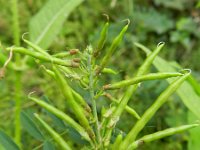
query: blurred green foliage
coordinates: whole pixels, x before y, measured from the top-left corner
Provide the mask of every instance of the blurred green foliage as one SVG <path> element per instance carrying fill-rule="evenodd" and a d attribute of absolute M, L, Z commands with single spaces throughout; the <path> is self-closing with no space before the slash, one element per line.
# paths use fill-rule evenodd
<path fill-rule="evenodd" d="M 152 49 L 157 42 L 164 41 L 167 43 L 165 49 L 161 53 L 162 57 L 168 60 L 174 60 L 181 64 L 181 66 L 191 68 L 196 79 L 200 82 L 200 65 L 199 61 L 200 55 L 200 3 L 196 0 L 116 0 L 87 0 L 72 13 L 69 18 L 64 24 L 59 34 L 54 40 L 50 48 L 50 53 L 54 53 L 65 49 L 78 48 L 82 51 L 89 43 L 94 44 L 97 40 L 101 29 L 106 19 L 102 14 L 105 13 L 109 15 L 111 25 L 109 31 L 108 39 L 106 45 L 110 44 L 114 36 L 118 34 L 122 26 L 124 25 L 123 20 L 128 18 L 132 21 L 128 32 L 118 51 L 112 59 L 110 67 L 119 71 L 118 75 L 110 77 L 105 77 L 107 83 L 118 80 L 127 78 L 135 73 L 135 68 L 140 64 L 143 59 L 143 53 L 139 52 L 138 49 L 133 46 L 133 42 L 140 42 Z M 173 101 L 168 102 L 154 117 L 142 133 L 142 135 L 164 129 L 168 127 L 176 126 L 187 123 L 187 110 L 178 97 L 174 94 Z M 37 91 L 40 95 L 44 94 L 55 98 L 54 103 L 62 110 L 67 110 L 63 104 L 63 97 L 57 93 L 61 92 L 55 88 L 55 83 L 51 82 L 51 78 L 45 74 L 41 73 L 40 69 L 33 65 L 33 69 L 28 69 L 23 76 L 23 82 L 25 94 L 27 94 L 31 91 Z M 13 87 L 7 85 L 12 85 L 13 72 L 9 70 L 5 80 L 0 81 L 0 87 L 1 91 L 0 98 L 0 128 L 7 130 L 9 128 L 11 129 L 7 131 L 11 136 L 13 131 L 12 127 L 13 113 L 13 109 L 14 103 L 12 99 Z M 141 114 L 150 106 L 156 97 L 166 86 L 166 82 L 147 82 L 140 87 L 130 104 L 133 107 Z M 0 0 L 0 40 L 3 47 L 10 46 L 12 39 L 11 23 L 9 1 Z M 28 32 L 28 23 L 31 18 L 43 5 L 48 0 L 20 0 L 19 7 L 21 34 Z M 153 150 L 161 148 L 164 150 L 184 150 L 188 142 L 188 134 L 183 134 L 170 137 L 164 139 L 141 147 L 140 149 L 146 149 Z M 117 126 L 119 130 L 124 129 L 125 133 L 129 130 L 136 120 L 124 112 L 122 119 L 122 123 Z M 34 147 L 35 143 L 31 139 L 30 135 L 24 135 L 28 138 L 23 143 Z M 27 101 L 26 95 L 23 96 L 24 100 L 23 109 L 30 108 L 33 104 Z M 106 108 L 106 101 L 103 99 L 99 103 L 100 108 L 103 104 Z M 116 98 L 122 96 L 122 91 L 115 93 Z M 0 53 L 5 53 L 1 47 Z M 200 131 L 193 131 L 192 134 Z M 189 148 L 192 149 L 190 144 Z"/>

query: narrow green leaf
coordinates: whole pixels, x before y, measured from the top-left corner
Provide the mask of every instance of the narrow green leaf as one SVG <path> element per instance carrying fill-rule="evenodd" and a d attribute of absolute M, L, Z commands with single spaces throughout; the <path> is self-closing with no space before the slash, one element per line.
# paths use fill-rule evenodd
<path fill-rule="evenodd" d="M 20 150 L 20 149 L 13 141 L 9 136 L 2 131 L 0 129 L 0 143 L 5 149 L 6 150 Z"/>
<path fill-rule="evenodd" d="M 52 120 L 55 125 L 63 130 L 67 131 L 67 135 L 69 136 L 71 140 L 77 143 L 82 144 L 87 144 L 88 142 L 82 138 L 82 137 L 73 127 L 66 123 L 64 123 L 64 121 L 55 115 L 51 112 L 45 109 L 44 110 L 47 114 Z M 47 96 L 42 96 L 42 100 L 43 100 L 47 103 L 53 106 L 53 105 L 50 100 L 49 100 Z"/>
<path fill-rule="evenodd" d="M 62 119 L 59 118 L 55 115 L 49 111 L 45 109 L 44 110 L 47 114 L 52 120 L 55 125 L 60 128 L 65 130 L 66 128 L 66 127 Z M 43 95 L 41 99 L 45 101 L 47 103 L 53 106 L 54 106 L 48 98 L 48 97 L 44 95 L 44 97 Z"/>
<path fill-rule="evenodd" d="M 44 121 L 40 118 L 38 114 L 34 114 L 35 116 L 38 120 L 49 133 L 54 140 L 60 145 L 63 150 L 71 150 L 71 148 L 69 146 L 59 134 L 55 131 Z"/>
<path fill-rule="evenodd" d="M 21 112 L 21 121 L 24 129 L 32 136 L 37 139 L 42 141 L 43 139 L 44 141 L 44 137 L 43 135 L 35 123 L 27 113 L 23 112 Z"/>
<path fill-rule="evenodd" d="M 64 121 L 70 125 L 79 132 L 82 136 L 84 138 L 89 141 L 90 141 L 89 135 L 87 133 L 83 127 L 81 126 L 76 122 L 69 116 L 62 111 L 61 111 L 58 109 L 52 106 L 45 102 L 33 97 L 29 96 L 29 100 L 30 99 L 35 102 L 42 107 L 48 110 L 48 111 L 52 113 Z"/>
<path fill-rule="evenodd" d="M 49 0 L 45 5 L 30 21 L 29 27 L 30 33 L 30 40 L 44 49 L 48 48 L 55 37 L 59 32 L 64 22 L 69 15 L 80 3 L 84 1 L 85 0 Z"/>
<path fill-rule="evenodd" d="M 53 143 L 49 141 L 45 141 L 44 143 L 43 150 L 55 150 L 55 147 Z"/>
<path fill-rule="evenodd" d="M 189 131 L 188 146 L 188 150 L 199 150 L 200 146 L 200 141 L 199 143 L 200 135 L 200 127 L 196 128 L 194 128 L 190 130 Z M 191 123 L 197 122 L 198 119 L 197 116 L 195 116 L 192 112 L 188 112 L 187 118 L 188 116 L 188 122 Z"/>

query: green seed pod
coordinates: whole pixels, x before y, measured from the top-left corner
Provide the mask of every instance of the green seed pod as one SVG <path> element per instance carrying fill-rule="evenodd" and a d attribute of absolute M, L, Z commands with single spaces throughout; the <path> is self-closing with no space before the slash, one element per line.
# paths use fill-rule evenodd
<path fill-rule="evenodd" d="M 119 74 L 117 72 L 112 69 L 108 68 L 104 68 L 102 71 L 102 73 L 111 74 L 115 74 L 113 75 Z"/>
<path fill-rule="evenodd" d="M 131 85 L 126 91 L 120 102 L 115 111 L 113 114 L 113 116 L 120 116 L 127 105 L 127 104 L 130 99 L 132 95 L 136 90 L 138 88 L 139 84 L 134 84 L 136 85 Z M 155 58 L 158 54 L 164 45 L 164 43 L 162 42 L 160 43 L 159 43 L 155 50 L 147 56 L 146 60 L 145 61 L 139 69 L 136 75 L 136 76 L 140 76 L 146 73 L 150 67 L 150 66 Z M 105 137 L 106 136 L 111 137 L 112 129 L 112 128 L 108 129 L 107 129 Z M 109 120 L 108 122 L 110 122 Z"/>
<path fill-rule="evenodd" d="M 79 51 L 78 49 L 72 49 L 66 52 L 63 52 L 55 54 L 52 56 L 59 58 L 63 58 L 73 55 L 77 54 Z"/>
<path fill-rule="evenodd" d="M 143 128 L 146 124 L 152 117 L 156 112 L 167 100 L 178 88 L 185 80 L 189 76 L 191 71 L 189 71 L 182 76 L 177 79 L 172 83 L 170 84 L 166 90 L 162 93 L 161 94 L 153 104 L 147 109 L 143 115 L 140 120 L 138 120 L 134 127 L 131 130 L 128 134 L 123 141 L 120 146 L 121 150 L 125 150 L 131 144 L 129 143 L 133 143 L 138 134 Z"/>
<path fill-rule="evenodd" d="M 84 111 L 85 109 L 87 113 L 91 113 L 91 109 L 87 103 L 86 102 L 81 95 L 72 89 L 71 90 L 75 99 L 78 104 L 82 104 L 81 105 L 84 109 Z M 56 77 L 55 73 L 52 71 L 48 69 L 46 69 L 43 65 L 42 67 L 49 75 L 55 79 Z"/>
<path fill-rule="evenodd" d="M 123 138 L 122 134 L 119 134 L 115 140 L 115 141 L 112 146 L 112 150 L 118 150 L 120 144 Z"/>
<path fill-rule="evenodd" d="M 63 150 L 71 150 L 70 146 L 66 143 L 62 137 L 55 131 L 45 122 L 40 118 L 38 114 L 34 114 L 35 116 L 38 120 L 48 132 L 55 141 L 60 145 Z"/>
<path fill-rule="evenodd" d="M 149 69 L 153 61 L 163 47 L 165 43 L 164 42 L 160 42 L 157 46 L 157 47 L 153 52 L 148 55 L 145 61 L 139 69 L 137 75 L 137 76 L 144 75 Z"/>
<path fill-rule="evenodd" d="M 185 125 L 178 127 L 166 129 L 165 130 L 156 132 L 152 134 L 146 135 L 141 138 L 133 143 L 128 147 L 128 150 L 132 150 L 136 148 L 142 144 L 152 142 L 150 141 L 154 141 L 168 136 L 172 135 L 188 130 L 192 128 L 197 127 L 200 125 L 198 124 L 192 124 L 190 125 Z"/>
<path fill-rule="evenodd" d="M 94 134 L 92 129 L 91 128 L 87 119 L 81 106 L 76 102 L 71 89 L 68 85 L 67 81 L 64 79 L 60 72 L 55 65 L 54 67 L 53 65 L 53 70 L 56 76 L 56 80 L 58 84 L 61 89 L 64 96 L 73 110 L 74 112 L 74 113 L 82 126 L 86 129 L 89 134 L 91 138 L 94 138 Z"/>
<path fill-rule="evenodd" d="M 120 33 L 113 41 L 105 56 L 104 56 L 102 61 L 101 61 L 100 65 L 97 69 L 96 71 L 96 75 L 98 75 L 105 67 L 108 63 L 110 58 L 111 57 L 113 53 L 119 45 L 124 35 L 128 28 L 129 24 L 129 21 L 128 24 L 124 27 Z"/>
<path fill-rule="evenodd" d="M 77 102 L 77 103 L 81 104 L 84 109 L 89 113 L 91 113 L 91 108 L 90 107 L 86 102 L 81 95 L 72 89 L 72 92 L 74 97 Z"/>
<path fill-rule="evenodd" d="M 48 57 L 49 56 L 50 56 L 46 51 L 37 45 L 25 39 L 24 38 L 22 35 L 22 40 L 28 45 L 34 49 L 35 51 L 39 52 L 44 55 Z"/>
<path fill-rule="evenodd" d="M 104 46 L 107 36 L 107 34 L 109 26 L 109 22 L 106 22 L 101 32 L 99 42 L 98 42 L 96 50 L 95 50 L 93 55 L 94 57 L 98 57 L 100 52 Z"/>
<path fill-rule="evenodd" d="M 68 51 L 66 52 L 62 52 L 52 55 L 54 57 L 60 58 L 64 58 L 70 56 L 70 52 Z"/>
<path fill-rule="evenodd" d="M 128 86 L 135 84 L 137 84 L 143 81 L 154 80 L 160 79 L 164 79 L 172 77 L 182 76 L 184 74 L 180 73 L 150 73 L 150 74 L 139 76 L 131 79 L 125 80 L 112 84 L 110 84 L 103 86 L 104 91 L 105 90 L 118 89 L 123 87 Z"/>
<path fill-rule="evenodd" d="M 69 116 L 63 112 L 56 108 L 51 105 L 50 105 L 47 103 L 34 97 L 29 96 L 29 100 L 30 99 L 39 105 L 55 115 L 59 118 L 66 122 L 67 123 L 80 133 L 81 136 L 88 141 L 91 141 L 87 133 L 83 127 L 81 126 L 76 122 Z"/>
<path fill-rule="evenodd" d="M 44 55 L 39 52 L 35 52 L 24 48 L 22 47 L 16 47 L 12 48 L 8 48 L 6 49 L 10 51 L 13 50 L 13 52 L 17 52 L 19 53 L 28 55 L 43 61 L 49 62 L 55 64 L 64 66 L 69 67 L 79 67 L 79 63 L 73 62 L 75 61 L 68 60 L 64 60 L 52 57 L 53 56 L 48 56 Z"/>
<path fill-rule="evenodd" d="M 77 63 L 78 63 L 82 60 L 79 58 L 74 58 L 71 60 Z"/>
<path fill-rule="evenodd" d="M 43 65 L 41 65 L 40 68 L 41 68 L 49 75 L 53 78 L 55 78 L 55 73 L 52 71 L 48 69 Z"/>
<path fill-rule="evenodd" d="M 134 117 L 138 119 L 140 119 L 140 117 L 136 111 L 127 105 L 125 108 L 126 111 Z M 120 102 L 109 94 L 107 93 L 105 93 L 104 96 L 105 96 L 112 101 L 118 104 L 120 103 Z"/>

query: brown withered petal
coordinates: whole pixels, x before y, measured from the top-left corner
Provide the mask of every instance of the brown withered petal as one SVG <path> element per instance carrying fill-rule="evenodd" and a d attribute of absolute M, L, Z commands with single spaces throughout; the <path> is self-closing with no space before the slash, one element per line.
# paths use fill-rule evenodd
<path fill-rule="evenodd" d="M 5 76 L 5 70 L 6 69 L 2 68 L 0 70 L 0 79 L 4 78 Z"/>

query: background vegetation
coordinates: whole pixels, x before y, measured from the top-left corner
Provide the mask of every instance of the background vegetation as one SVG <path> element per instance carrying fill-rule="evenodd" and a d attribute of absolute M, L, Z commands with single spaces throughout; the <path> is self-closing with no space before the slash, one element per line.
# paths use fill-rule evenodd
<path fill-rule="evenodd" d="M 200 82 L 200 65 L 199 61 L 200 55 L 200 17 L 199 2 L 196 0 L 176 0 L 172 1 L 168 0 L 108 0 L 87 0 L 82 3 L 72 11 L 67 19 L 63 20 L 63 23 L 56 37 L 49 42 L 45 43 L 36 43 L 42 45 L 44 49 L 50 49 L 49 53 L 53 54 L 60 51 L 76 48 L 82 50 L 86 48 L 88 44 L 94 44 L 98 40 L 101 29 L 106 20 L 104 13 L 109 15 L 110 24 L 108 37 L 105 46 L 107 47 L 111 44 L 112 40 L 121 30 L 124 25 L 123 20 L 129 18 L 131 22 L 128 30 L 115 55 L 111 58 L 109 67 L 117 71 L 118 75 L 105 77 L 105 83 L 113 82 L 128 78 L 133 75 L 138 67 L 142 62 L 145 56 L 133 43 L 138 42 L 146 46 L 150 49 L 154 49 L 156 44 L 163 40 L 166 43 L 164 48 L 159 55 L 178 69 L 180 64 L 183 68 L 191 68 L 193 77 L 190 82 L 196 94 L 200 97 L 200 87 L 198 83 Z M 50 77 L 42 72 L 36 61 L 29 60 L 27 66 L 19 65 L 20 69 L 26 68 L 21 75 L 22 93 L 21 97 L 22 101 L 22 111 L 26 113 L 21 113 L 22 133 L 22 140 L 23 146 L 29 145 L 25 149 L 41 149 L 36 147 L 41 144 L 40 140 L 34 140 L 34 138 L 40 139 L 40 135 L 28 133 L 26 127 L 29 125 L 26 118 L 27 116 L 34 120 L 33 113 L 45 111 L 37 106 L 26 97 L 31 91 L 36 91 L 37 95 L 44 98 L 51 97 L 51 99 L 58 108 L 69 113 L 67 105 L 63 105 L 63 96 Z M 174 94 L 170 99 L 159 111 L 143 130 L 141 135 L 148 134 L 171 127 L 192 123 L 197 119 L 184 104 L 179 96 Z M 11 69 L 7 69 L 5 78 L 0 81 L 0 129 L 11 137 L 14 135 L 15 111 L 15 93 L 16 95 L 14 80 L 16 80 L 16 72 Z M 144 145 L 139 149 L 156 149 L 177 150 L 187 149 L 190 150 L 198 150 L 200 146 L 198 139 L 200 139 L 200 129 L 196 128 L 184 133 L 168 137 L 161 140 Z M 163 81 L 149 81 L 142 84 L 128 105 L 134 108 L 140 115 L 152 104 L 154 99 L 168 86 L 167 82 Z M 14 37 L 11 2 L 3 0 L 0 0 L 0 40 L 2 45 L 1 49 L 0 62 L 2 67 L 6 59 L 2 56 L 6 56 L 9 54 L 3 48 L 17 44 L 12 42 Z M 19 13 L 20 35 L 26 32 L 38 32 L 33 29 L 31 22 L 48 0 L 22 0 L 18 2 Z M 122 117 L 122 121 L 117 124 L 118 133 L 121 129 L 125 133 L 129 131 L 136 120 L 127 113 L 123 113 Z M 71 145 L 78 148 L 82 141 L 79 141 L 79 144 L 75 144 L 79 139 L 76 134 L 69 132 L 69 137 L 73 139 Z M 110 104 L 103 99 L 97 102 L 99 111 L 102 106 L 106 107 Z M 119 91 L 115 93 L 115 97 L 121 97 L 123 91 Z M 59 124 L 58 131 L 63 132 Z M 152 66 L 152 72 L 157 69 Z M 21 42 L 22 46 L 26 44 Z"/>

